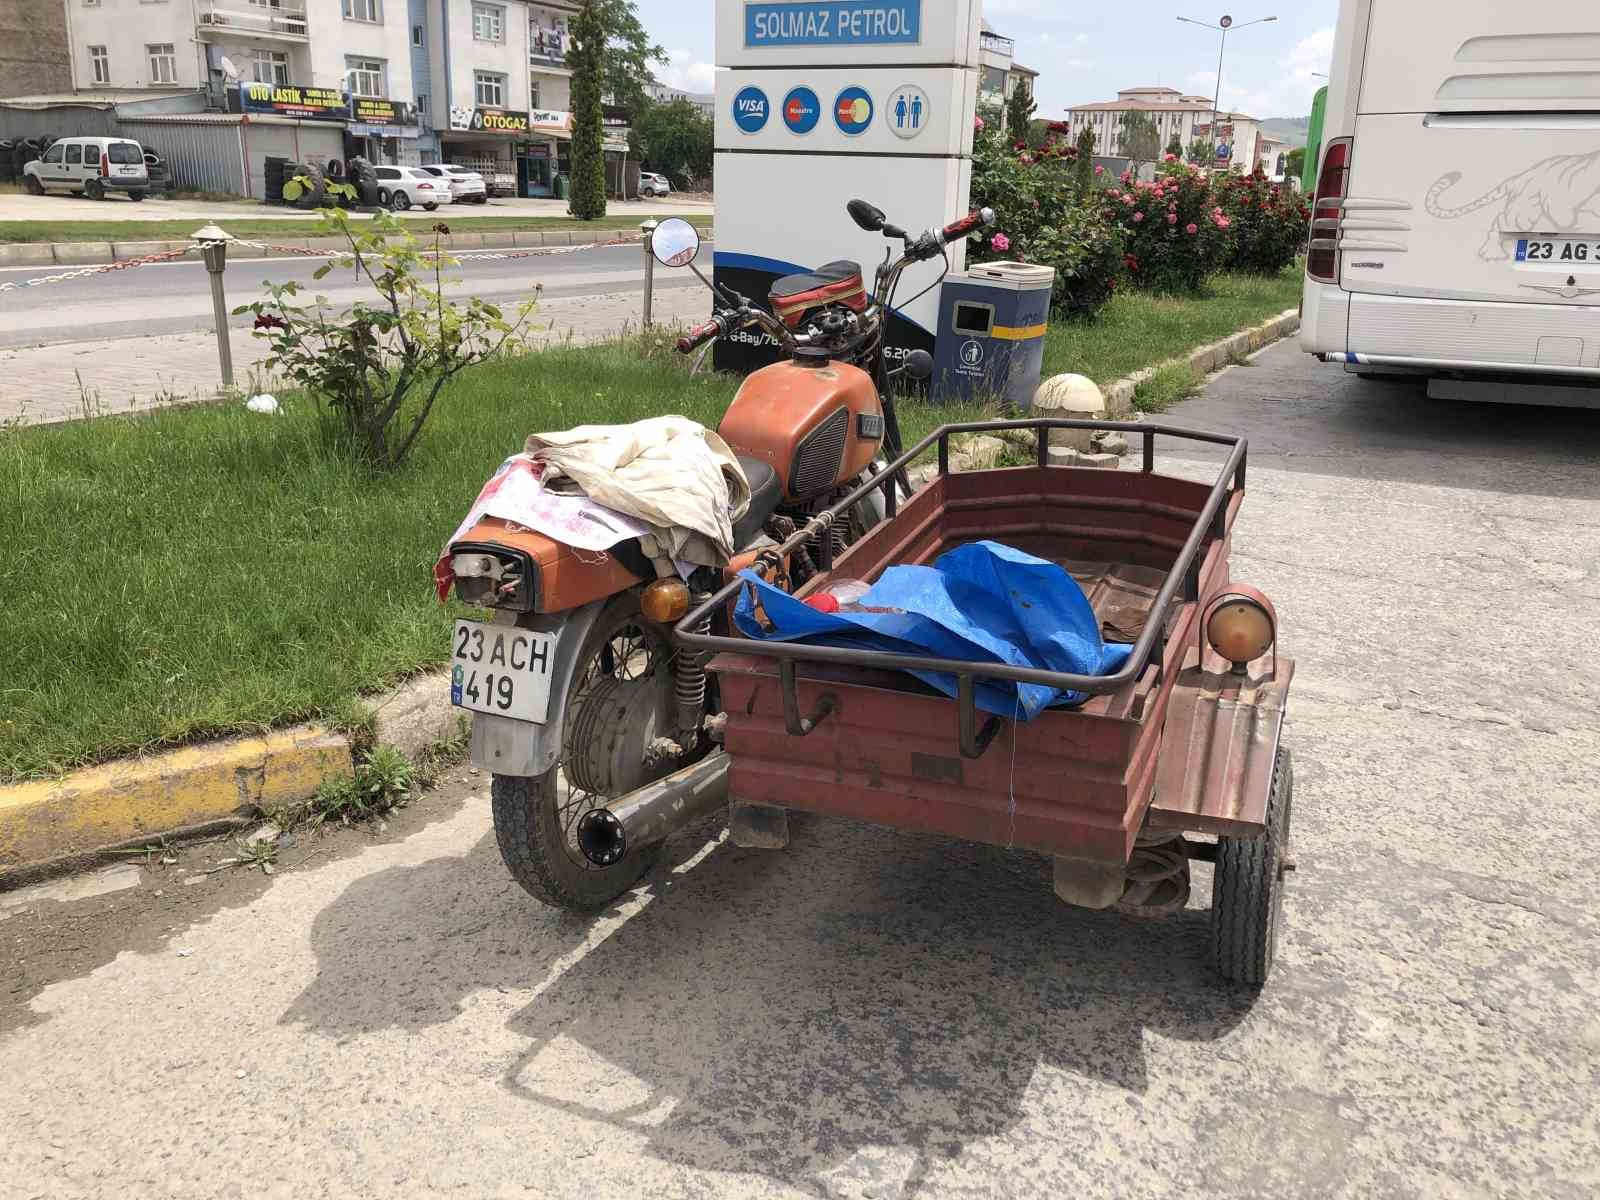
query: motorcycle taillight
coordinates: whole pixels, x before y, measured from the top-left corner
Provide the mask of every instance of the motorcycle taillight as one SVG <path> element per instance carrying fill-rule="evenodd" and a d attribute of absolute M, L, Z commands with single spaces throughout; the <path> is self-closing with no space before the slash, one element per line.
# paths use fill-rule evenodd
<path fill-rule="evenodd" d="M 457 598 L 467 605 L 519 612 L 533 612 L 536 603 L 539 577 L 537 564 L 523 551 L 506 546 L 463 542 L 452 546 L 452 568 Z"/>

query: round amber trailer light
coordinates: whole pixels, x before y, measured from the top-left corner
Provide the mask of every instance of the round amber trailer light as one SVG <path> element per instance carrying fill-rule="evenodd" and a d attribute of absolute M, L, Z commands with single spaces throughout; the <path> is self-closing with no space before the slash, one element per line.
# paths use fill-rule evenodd
<path fill-rule="evenodd" d="M 1241 671 L 1251 662 L 1264 656 L 1275 642 L 1277 620 L 1274 608 L 1266 596 L 1256 589 L 1230 584 L 1224 591 L 1213 597 L 1204 614 L 1203 627 L 1208 642 L 1218 655 L 1230 662 L 1236 671 Z"/>
<path fill-rule="evenodd" d="M 659 624 L 667 624 L 679 621 L 689 610 L 690 593 L 687 586 L 681 579 L 672 578 L 656 580 L 645 588 L 640 599 L 641 611 L 646 618 Z"/>

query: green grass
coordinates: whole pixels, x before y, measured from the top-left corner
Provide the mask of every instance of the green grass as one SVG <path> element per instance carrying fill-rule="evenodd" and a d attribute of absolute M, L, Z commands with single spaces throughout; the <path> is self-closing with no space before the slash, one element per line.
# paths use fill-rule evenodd
<path fill-rule="evenodd" d="M 1081 374 L 1104 386 L 1145 367 L 1169 359 L 1263 321 L 1299 304 L 1302 276 L 1294 266 L 1275 278 L 1230 275 L 1217 277 L 1205 297 L 1177 299 L 1127 292 L 1118 295 L 1092 324 L 1053 323 L 1047 337 L 1044 376 L 1065 372 Z"/>
<path fill-rule="evenodd" d="M 143 241 L 187 239 L 204 221 L 192 216 L 181 220 L 124 220 L 0 221 L 0 243 Z M 442 210 L 434 213 L 395 214 L 400 220 L 417 222 L 423 230 L 442 219 L 456 232 L 583 230 L 637 230 L 641 219 L 636 215 L 613 215 L 587 222 L 565 217 L 464 216 L 455 211 Z M 316 236 L 323 232 L 315 219 L 265 219 L 219 213 L 218 218 L 226 231 L 238 237 L 287 236 Z M 684 215 L 703 222 L 709 220 L 708 212 Z"/>
<path fill-rule="evenodd" d="M 249 414 L 239 405 L 191 407 L 42 428 L 0 430 L 0 579 L 5 635 L 0 641 L 0 782 L 37 777 L 147 748 L 314 718 L 349 721 L 354 698 L 444 661 L 452 612 L 432 598 L 431 569 L 438 551 L 494 468 L 532 432 L 678 412 L 714 427 L 738 386 L 731 377 L 692 377 L 666 355 L 642 356 L 636 345 L 554 350 L 469 371 L 445 395 L 411 460 L 391 477 L 355 468 L 331 450 L 315 406 L 291 397 L 278 417 Z M 1292 282 L 1222 280 L 1212 298 L 1181 302 L 1120 297 L 1106 314 L 1107 326 L 1057 328 L 1051 335 L 1046 371 L 1080 370 L 1104 382 L 1260 320 L 1294 303 Z M 944 423 L 990 416 L 983 406 L 906 406 L 900 414 L 907 445 Z"/>
<path fill-rule="evenodd" d="M 1132 403 L 1136 410 L 1143 413 L 1160 413 L 1175 403 L 1196 394 L 1204 384 L 1204 375 L 1186 362 L 1179 361 L 1166 363 L 1156 369 L 1153 375 L 1136 386 Z"/>

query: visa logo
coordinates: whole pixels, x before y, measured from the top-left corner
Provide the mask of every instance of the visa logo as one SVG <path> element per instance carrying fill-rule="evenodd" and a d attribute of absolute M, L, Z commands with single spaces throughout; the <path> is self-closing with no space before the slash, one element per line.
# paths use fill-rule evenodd
<path fill-rule="evenodd" d="M 749 98 L 736 101 L 736 107 L 739 112 L 754 115 L 765 111 L 766 104 L 764 100 Z"/>

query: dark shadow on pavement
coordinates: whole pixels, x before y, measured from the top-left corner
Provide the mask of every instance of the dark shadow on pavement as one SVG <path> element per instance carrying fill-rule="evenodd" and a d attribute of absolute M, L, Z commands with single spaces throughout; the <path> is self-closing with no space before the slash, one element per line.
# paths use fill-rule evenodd
<path fill-rule="evenodd" d="M 506 1087 L 531 1101 L 646 1136 L 659 1159 L 700 1169 L 761 1173 L 786 1184 L 821 1190 L 827 1172 L 872 1172 L 884 1156 L 915 1159 L 875 1184 L 909 1196 L 932 1165 L 1017 1124 L 1034 1074 L 1043 1065 L 1141 1093 L 1146 1089 L 1145 1030 L 1189 1041 L 1212 1041 L 1235 1027 L 1249 1011 L 1255 995 L 1218 987 L 1209 973 L 1206 911 L 1150 923 L 1067 908 L 1054 898 L 1045 864 L 1037 856 L 830 821 L 791 818 L 796 841 L 784 852 L 745 851 L 725 844 L 685 875 L 658 874 L 654 901 L 568 970 L 512 1022 L 531 1047 L 506 1073 Z M 598 1088 L 595 1075 L 623 1083 Z"/>

